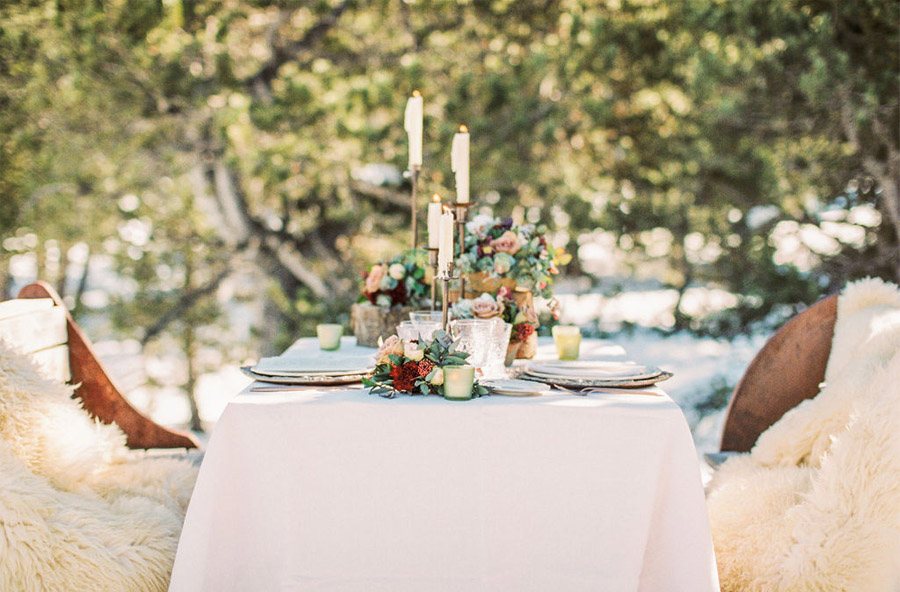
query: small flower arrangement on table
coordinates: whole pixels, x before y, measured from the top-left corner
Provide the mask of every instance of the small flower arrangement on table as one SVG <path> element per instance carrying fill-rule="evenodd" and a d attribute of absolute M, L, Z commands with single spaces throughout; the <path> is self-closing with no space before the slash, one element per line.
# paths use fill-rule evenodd
<path fill-rule="evenodd" d="M 532 305 L 519 305 L 506 287 L 501 287 L 495 297 L 485 292 L 477 298 L 460 300 L 452 305 L 451 311 L 453 318 L 458 319 L 476 318 L 487 319 L 499 317 L 504 321 L 512 325 L 510 343 L 523 343 L 538 330 L 539 324 L 538 317 Z"/>
<path fill-rule="evenodd" d="M 427 253 L 418 249 L 411 249 L 384 263 L 379 263 L 363 274 L 363 282 L 362 297 L 374 305 L 385 308 L 396 306 L 405 306 L 420 307 L 425 305 L 430 293 L 430 286 L 426 281 Z"/>
<path fill-rule="evenodd" d="M 376 366 L 372 377 L 363 379 L 363 385 L 369 388 L 371 393 L 392 399 L 398 392 L 413 395 L 443 395 L 444 367 L 464 365 L 470 354 L 457 350 L 457 345 L 446 331 L 436 331 L 431 342 L 404 341 L 394 334 L 383 342 L 377 355 Z M 473 396 L 487 395 L 487 389 L 480 385 L 476 381 L 473 388 Z"/>
<path fill-rule="evenodd" d="M 470 274 L 482 273 L 487 278 L 498 280 L 509 280 L 507 287 L 518 287 L 532 291 L 536 294 L 548 298 L 552 296 L 551 285 L 561 266 L 565 265 L 573 258 L 562 248 L 556 247 L 547 241 L 547 227 L 530 224 L 514 225 L 511 218 L 497 218 L 478 214 L 466 226 L 465 252 L 459 262 L 463 273 Z"/>

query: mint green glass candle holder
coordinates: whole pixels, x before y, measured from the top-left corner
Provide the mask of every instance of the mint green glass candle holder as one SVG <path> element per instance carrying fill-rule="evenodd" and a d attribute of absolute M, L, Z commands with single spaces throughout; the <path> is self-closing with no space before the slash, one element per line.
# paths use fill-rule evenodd
<path fill-rule="evenodd" d="M 339 324 L 319 324 L 316 328 L 320 349 L 327 351 L 333 351 L 339 349 L 343 332 L 343 326 Z"/>
<path fill-rule="evenodd" d="M 580 349 L 581 337 L 580 329 L 576 326 L 569 326 L 557 325 L 552 328 L 552 333 L 559 360 L 571 361 L 579 359 Z"/>
<path fill-rule="evenodd" d="M 475 366 L 465 365 L 463 366 L 447 366 L 443 367 L 444 378 L 443 393 L 444 398 L 450 400 L 470 400 L 473 396 L 475 373 Z"/>

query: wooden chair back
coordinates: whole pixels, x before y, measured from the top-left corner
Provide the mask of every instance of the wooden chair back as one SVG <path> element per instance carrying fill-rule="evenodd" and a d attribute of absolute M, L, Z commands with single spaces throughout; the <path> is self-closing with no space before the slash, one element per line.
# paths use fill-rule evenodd
<path fill-rule="evenodd" d="M 804 400 L 815 397 L 819 392 L 830 353 L 837 313 L 837 295 L 821 300 L 791 319 L 769 340 L 752 361 L 735 389 L 728 408 L 720 447 L 722 452 L 748 452 L 756 442 L 760 435 L 786 413 Z"/>
<path fill-rule="evenodd" d="M 135 449 L 164 448 L 198 448 L 200 443 L 192 434 L 166 428 L 157 424 L 137 410 L 128 402 L 113 383 L 99 361 L 90 341 L 69 313 L 60 297 L 50 285 L 43 282 L 36 282 L 22 288 L 14 304 L 4 303 L 7 314 L 7 320 L 0 319 L 0 335 L 35 357 L 53 376 L 77 385 L 74 395 L 81 399 L 86 410 L 93 416 L 105 423 L 116 423 L 126 435 L 128 447 Z"/>

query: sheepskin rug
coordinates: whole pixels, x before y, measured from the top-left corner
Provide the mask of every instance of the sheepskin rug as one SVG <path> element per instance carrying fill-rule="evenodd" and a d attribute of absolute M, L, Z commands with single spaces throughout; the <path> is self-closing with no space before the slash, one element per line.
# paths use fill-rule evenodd
<path fill-rule="evenodd" d="M 708 490 L 708 504 L 723 592 L 833 591 L 900 592 L 900 289 L 875 278 L 850 284 L 839 297 L 837 322 L 823 388 L 815 398 L 801 403 L 764 433 L 750 454 L 730 459 L 716 472 Z"/>
<path fill-rule="evenodd" d="M 115 426 L 104 425 L 91 419 L 72 395 L 72 387 L 44 377 L 30 359 L 0 340 L 0 591 L 39 591 L 94 592 L 163 591 L 167 588 L 184 515 L 196 476 L 196 468 L 186 460 L 150 457 L 126 448 L 124 434 Z"/>

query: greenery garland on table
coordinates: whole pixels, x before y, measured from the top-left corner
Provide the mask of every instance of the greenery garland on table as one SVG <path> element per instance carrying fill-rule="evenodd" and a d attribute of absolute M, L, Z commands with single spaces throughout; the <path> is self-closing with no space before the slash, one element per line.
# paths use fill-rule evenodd
<path fill-rule="evenodd" d="M 367 272 L 363 273 L 362 299 L 382 308 L 389 308 L 395 306 L 405 306 L 420 307 L 425 305 L 430 295 L 430 284 L 426 283 L 427 252 L 420 249 L 410 249 L 386 262 L 376 264 Z"/>
<path fill-rule="evenodd" d="M 398 392 L 413 395 L 442 395 L 444 380 L 443 367 L 464 365 L 470 354 L 457 350 L 457 344 L 447 332 L 440 330 L 435 332 L 433 340 L 420 343 L 416 341 L 406 342 L 394 335 L 385 340 L 378 353 L 374 373 L 370 378 L 363 379 L 363 385 L 370 389 L 370 394 L 375 394 L 392 399 Z M 476 381 L 473 388 L 473 396 L 477 397 L 487 394 L 488 390 Z"/>
<path fill-rule="evenodd" d="M 483 273 L 492 278 L 508 278 L 514 280 L 517 287 L 530 290 L 536 294 L 549 299 L 552 295 L 551 285 L 561 266 L 570 262 L 572 257 L 564 248 L 556 247 L 547 239 L 547 227 L 530 224 L 515 225 L 511 218 L 497 218 L 485 215 L 476 215 L 466 226 L 465 252 L 458 261 L 464 274 Z"/>

